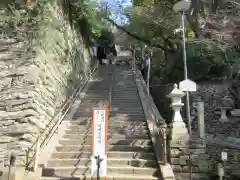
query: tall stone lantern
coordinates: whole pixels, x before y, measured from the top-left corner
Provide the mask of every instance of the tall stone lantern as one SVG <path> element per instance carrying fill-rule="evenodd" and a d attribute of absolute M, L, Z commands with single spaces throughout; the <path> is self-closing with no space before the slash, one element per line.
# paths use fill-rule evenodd
<path fill-rule="evenodd" d="M 167 97 L 170 98 L 171 98 L 172 102 L 171 106 L 173 110 L 173 116 L 171 130 L 171 147 L 185 147 L 188 145 L 189 139 L 189 134 L 185 124 L 182 118 L 180 111 L 183 105 L 181 98 L 186 94 L 178 88 L 177 84 L 174 84 L 174 88 Z"/>

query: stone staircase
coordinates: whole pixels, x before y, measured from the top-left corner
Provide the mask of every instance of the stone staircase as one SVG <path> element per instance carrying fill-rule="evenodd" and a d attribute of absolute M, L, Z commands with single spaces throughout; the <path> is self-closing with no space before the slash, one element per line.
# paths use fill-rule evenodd
<path fill-rule="evenodd" d="M 74 116 L 70 122 L 70 124 L 65 131 L 63 138 L 59 140 L 59 144 L 55 149 L 43 170 L 43 175 L 42 180 L 70 180 L 91 179 L 91 152 L 92 148 L 91 123 L 92 108 L 98 106 L 95 104 L 104 104 L 108 103 L 108 94 L 111 82 L 112 80 L 112 108 L 109 117 L 108 146 L 108 154 L 107 152 L 108 162 L 107 179 L 121 180 L 125 179 L 132 180 L 146 180 L 161 179 L 161 174 L 159 168 L 149 135 L 148 127 L 142 107 L 134 77 L 132 70 L 129 67 L 119 66 L 114 67 L 110 66 L 105 67 L 101 67 L 97 76 L 99 81 L 94 81 L 90 83 L 88 90 L 83 100 Z M 114 80 L 112 78 L 112 73 L 115 72 Z"/>

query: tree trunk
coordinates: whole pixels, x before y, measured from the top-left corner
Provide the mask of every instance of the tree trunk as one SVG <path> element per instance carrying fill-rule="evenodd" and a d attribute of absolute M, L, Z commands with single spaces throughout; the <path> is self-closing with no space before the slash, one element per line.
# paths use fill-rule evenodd
<path fill-rule="evenodd" d="M 235 81 L 234 81 L 232 82 L 231 83 L 230 92 L 233 97 L 234 103 L 234 107 L 238 109 L 240 109 L 240 89 L 239 82 Z"/>

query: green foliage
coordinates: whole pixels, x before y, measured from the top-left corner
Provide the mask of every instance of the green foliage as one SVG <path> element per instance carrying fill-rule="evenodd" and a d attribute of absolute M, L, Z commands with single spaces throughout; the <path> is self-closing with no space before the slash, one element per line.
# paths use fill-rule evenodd
<path fill-rule="evenodd" d="M 3 11 L 0 16 L 0 25 L 1 29 L 9 28 L 18 29 L 25 29 L 29 28 L 39 30 L 39 27 L 43 27 L 51 23 L 51 25 L 58 29 L 61 29 L 62 23 L 58 20 L 50 19 L 52 11 L 51 9 L 53 4 L 61 2 L 57 0 L 40 0 L 34 8 L 30 8 L 25 4 L 20 6 L 15 3 L 8 3 Z M 65 9 L 72 8 L 70 13 L 68 10 L 69 15 L 72 19 L 74 24 L 81 26 L 81 24 L 78 24 L 80 20 L 84 19 L 86 20 L 82 26 L 89 26 L 88 30 L 91 31 L 90 35 L 94 37 L 99 37 L 101 33 L 102 29 L 108 28 L 109 26 L 105 20 L 100 18 L 102 11 L 101 7 L 97 0 L 74 0 L 72 1 L 64 1 L 67 2 Z M 108 14 L 109 16 L 109 11 Z"/>
<path fill-rule="evenodd" d="M 109 25 L 105 19 L 101 18 L 102 14 L 105 13 L 106 16 L 106 13 L 109 17 L 110 13 L 110 12 L 103 12 L 101 5 L 97 0 L 83 0 L 85 1 L 79 0 L 73 0 L 71 4 L 73 5 L 76 11 L 75 15 L 74 13 L 74 18 L 78 20 L 82 19 L 83 18 L 87 18 L 87 21 L 90 28 L 91 32 L 94 37 L 98 37 L 101 35 L 101 31 L 104 29 L 108 29 L 109 27 Z"/>
<path fill-rule="evenodd" d="M 164 47 L 170 46 L 173 47 L 174 51 L 169 53 L 169 52 L 160 50 L 154 53 L 153 58 L 153 69 L 154 75 L 161 76 L 169 81 L 175 80 L 177 81 L 179 77 L 182 78 L 183 73 L 182 46 L 181 33 L 174 34 L 174 29 L 179 28 L 179 15 L 173 12 L 172 8 L 175 1 L 159 0 L 155 1 L 151 0 L 139 0 L 133 2 L 135 6 L 125 9 L 126 16 L 130 19 L 130 24 L 124 27 L 129 31 L 148 40 L 153 44 L 160 44 Z M 219 48 L 219 43 L 214 42 L 214 38 L 212 41 L 203 37 L 199 38 L 196 34 L 197 21 L 200 19 L 193 19 L 187 13 L 187 17 L 185 24 L 187 31 L 187 55 L 189 76 L 193 79 L 201 80 L 215 78 L 225 78 L 229 75 L 230 71 L 235 74 L 239 72 L 240 65 L 239 58 L 239 53 L 228 50 L 227 54 L 228 56 L 228 62 L 224 56 L 225 50 Z M 214 23 L 216 19 L 212 19 Z M 134 43 L 140 43 L 139 41 Z M 200 18 L 199 14 L 198 18 Z"/>

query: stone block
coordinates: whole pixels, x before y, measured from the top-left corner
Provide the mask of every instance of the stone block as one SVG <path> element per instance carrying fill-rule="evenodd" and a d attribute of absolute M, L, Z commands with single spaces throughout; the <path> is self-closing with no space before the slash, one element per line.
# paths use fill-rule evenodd
<path fill-rule="evenodd" d="M 205 148 L 197 148 L 193 149 L 186 149 L 186 151 L 184 151 L 188 154 L 191 153 L 192 154 L 199 155 L 206 154 L 207 153 L 207 149 Z"/>
<path fill-rule="evenodd" d="M 42 174 L 42 168 L 37 168 L 35 172 L 28 172 L 28 174 L 26 178 L 26 179 L 23 180 L 41 180 Z"/>
<path fill-rule="evenodd" d="M 208 161 L 206 160 L 191 160 L 192 165 L 194 165 L 204 167 L 208 167 L 209 165 Z"/>
<path fill-rule="evenodd" d="M 178 157 L 182 155 L 181 150 L 179 149 L 173 148 L 175 149 L 171 149 L 170 154 L 171 152 L 171 157 L 176 158 L 174 157 Z"/>
<path fill-rule="evenodd" d="M 188 162 L 184 159 L 180 159 L 182 158 L 178 159 L 179 166 L 180 165 L 186 165 L 187 163 Z"/>
<path fill-rule="evenodd" d="M 179 157 L 181 158 L 179 159 L 188 160 L 189 160 L 189 155 L 184 155 Z"/>
<path fill-rule="evenodd" d="M 194 160 L 204 160 L 202 159 L 207 160 L 210 158 L 208 154 L 201 154 L 197 155 L 193 154 L 192 156 L 191 154 L 191 159 Z"/>
<path fill-rule="evenodd" d="M 25 169 L 24 168 L 16 167 L 12 167 L 10 172 L 10 176 L 9 173 L 9 168 L 6 168 L 2 169 L 2 177 L 1 175 L 0 180 L 24 180 L 25 173 Z M 9 177 L 11 178 L 8 178 Z"/>
<path fill-rule="evenodd" d="M 206 173 L 212 170 L 208 167 L 204 166 L 198 166 L 198 171 L 201 173 Z"/>
<path fill-rule="evenodd" d="M 172 168 L 174 172 L 182 172 L 182 167 L 179 165 L 171 165 Z"/>
<path fill-rule="evenodd" d="M 189 173 L 190 171 L 190 166 L 183 166 L 182 168 L 183 172 Z M 199 168 L 196 166 L 191 166 L 192 172 L 193 173 L 198 173 L 199 172 Z"/>
<path fill-rule="evenodd" d="M 173 147 L 188 147 L 189 145 L 189 136 L 188 131 L 186 127 L 184 122 L 176 122 L 172 123 L 171 135 L 171 139 L 170 146 Z"/>
<path fill-rule="evenodd" d="M 170 164 L 165 164 L 167 165 L 160 165 L 160 170 L 162 175 L 162 179 L 167 180 L 175 180 L 175 176 L 174 175 L 173 170 Z"/>
<path fill-rule="evenodd" d="M 178 165 L 178 158 L 171 158 L 171 164 L 176 165 Z"/>

